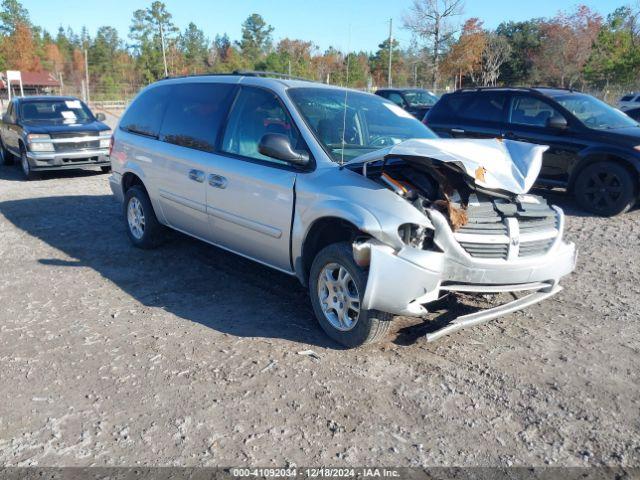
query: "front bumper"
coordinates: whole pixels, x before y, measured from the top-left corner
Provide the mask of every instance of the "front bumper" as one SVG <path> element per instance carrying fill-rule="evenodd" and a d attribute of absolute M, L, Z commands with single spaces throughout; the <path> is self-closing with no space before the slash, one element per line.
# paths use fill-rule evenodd
<path fill-rule="evenodd" d="M 563 242 L 561 233 L 549 251 L 541 256 L 507 260 L 495 259 L 480 259 L 469 256 L 455 241 L 451 233 L 436 226 L 436 239 L 444 251 L 419 250 L 414 248 L 406 247 L 399 251 L 376 241 L 370 242 L 370 259 L 368 280 L 362 306 L 366 309 L 374 309 L 398 315 L 423 316 L 429 312 L 426 306 L 448 292 L 490 293 L 511 292 L 529 292 L 527 296 L 501 306 L 456 319 L 443 329 L 427 336 L 431 340 L 465 327 L 481 323 L 526 307 L 560 292 L 559 280 L 574 270 L 577 258 L 575 244 Z"/>
<path fill-rule="evenodd" d="M 33 171 L 38 171 L 80 168 L 98 166 L 110 166 L 109 150 L 107 149 L 98 149 L 82 150 L 66 152 L 27 152 L 27 158 Z"/>

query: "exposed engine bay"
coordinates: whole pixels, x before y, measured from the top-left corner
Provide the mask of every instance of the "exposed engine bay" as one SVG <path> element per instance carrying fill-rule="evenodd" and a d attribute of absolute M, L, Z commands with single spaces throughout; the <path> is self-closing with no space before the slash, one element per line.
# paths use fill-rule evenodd
<path fill-rule="evenodd" d="M 380 161 L 351 166 L 357 171 L 387 188 L 406 200 L 427 217 L 429 209 L 435 209 L 446 217 L 452 231 L 472 235 L 509 235 L 506 218 L 517 218 L 521 230 L 545 229 L 552 230 L 557 228 L 556 219 L 557 215 L 544 198 L 526 193 L 517 193 L 504 189 L 491 189 L 484 186 L 488 172 L 486 168 L 480 165 L 475 168 L 473 178 L 469 173 L 469 166 L 464 170 L 459 162 L 451 161 L 447 162 L 434 158 L 403 155 L 395 156 L 392 147 L 391 151 Z M 402 225 L 403 231 L 399 232 L 405 243 L 418 248 L 429 248 L 430 231 L 412 224 Z M 479 252 L 477 246 L 469 245 L 471 252 L 492 256 L 488 252 Z M 496 251 L 493 256 L 498 256 L 501 252 Z"/>

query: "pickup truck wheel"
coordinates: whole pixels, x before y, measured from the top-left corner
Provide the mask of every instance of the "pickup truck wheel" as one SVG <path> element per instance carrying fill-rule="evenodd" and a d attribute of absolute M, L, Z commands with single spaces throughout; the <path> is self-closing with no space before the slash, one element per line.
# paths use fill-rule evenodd
<path fill-rule="evenodd" d="M 14 159 L 12 154 L 5 148 L 4 144 L 0 139 L 0 164 L 6 165 L 10 165 L 14 163 L 13 161 Z"/>
<path fill-rule="evenodd" d="M 354 263 L 351 244 L 342 242 L 328 246 L 319 252 L 313 262 L 310 273 L 309 286 L 312 305 L 316 316 L 322 328 L 332 339 L 345 346 L 351 348 L 381 340 L 388 332 L 391 325 L 392 315 L 374 310 L 366 310 L 361 308 L 367 281 L 368 273 Z"/>
<path fill-rule="evenodd" d="M 589 165 L 579 173 L 574 186 L 574 193 L 577 201 L 582 208 L 594 214 L 609 217 L 624 213 L 634 205 L 636 199 L 635 195 L 634 180 L 630 172 L 618 163 L 609 161 L 603 161 Z"/>
<path fill-rule="evenodd" d="M 128 236 L 134 246 L 143 249 L 151 249 L 157 247 L 161 242 L 163 234 L 163 227 L 158 221 L 149 198 L 147 194 L 142 187 L 135 185 L 126 191 L 123 207 Z"/>
<path fill-rule="evenodd" d="M 20 163 L 22 172 L 25 179 L 29 181 L 39 178 L 38 174 L 32 171 L 27 155 L 26 150 L 22 149 L 21 152 Z"/>

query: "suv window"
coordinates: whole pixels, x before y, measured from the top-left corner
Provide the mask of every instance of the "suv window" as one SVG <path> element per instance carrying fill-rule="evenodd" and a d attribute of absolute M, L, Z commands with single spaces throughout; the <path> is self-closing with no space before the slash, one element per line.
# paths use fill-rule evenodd
<path fill-rule="evenodd" d="M 235 89 L 235 85 L 214 83 L 196 84 L 187 84 L 174 86 L 160 131 L 160 140 L 185 147 L 210 152 L 214 151 L 221 125 L 223 123 Z"/>
<path fill-rule="evenodd" d="M 386 98 L 398 105 L 402 107 L 406 107 L 406 102 L 400 94 L 396 92 L 391 92 L 387 94 Z"/>
<path fill-rule="evenodd" d="M 287 162 L 262 155 L 258 150 L 259 142 L 265 134 L 281 134 L 289 137 L 293 149 L 303 149 L 301 138 L 289 115 L 275 95 L 271 92 L 260 88 L 242 87 L 229 116 L 222 144 L 222 151 L 233 154 L 264 161 L 286 165 Z"/>
<path fill-rule="evenodd" d="M 120 128 L 130 132 L 153 137 L 158 137 L 160 127 L 167 104 L 172 86 L 166 85 L 152 88 L 141 94 L 128 109 L 120 124 Z"/>
<path fill-rule="evenodd" d="M 510 123 L 514 124 L 541 127 L 545 127 L 549 118 L 557 115 L 562 116 L 551 106 L 545 102 L 533 97 L 527 96 L 518 96 L 513 99 L 510 114 Z"/>
<path fill-rule="evenodd" d="M 634 96 L 632 95 L 625 95 L 627 96 L 623 96 L 620 101 L 626 102 L 631 101 L 633 100 Z"/>
<path fill-rule="evenodd" d="M 439 101 L 432 109 L 429 114 L 429 121 L 440 121 L 457 119 L 485 121 L 488 122 L 502 122 L 504 108 L 507 97 L 506 93 L 500 92 L 482 92 L 478 93 L 457 93 L 445 95 Z"/>

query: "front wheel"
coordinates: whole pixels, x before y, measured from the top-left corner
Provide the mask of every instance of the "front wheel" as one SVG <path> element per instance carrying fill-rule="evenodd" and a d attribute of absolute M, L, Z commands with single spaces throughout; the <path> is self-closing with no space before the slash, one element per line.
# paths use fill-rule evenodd
<path fill-rule="evenodd" d="M 9 165 L 13 164 L 13 156 L 9 150 L 5 148 L 4 144 L 0 139 L 0 164 L 7 165 Z"/>
<path fill-rule="evenodd" d="M 578 174 L 574 186 L 574 193 L 577 201 L 581 207 L 590 212 L 602 216 L 609 217 L 624 213 L 630 209 L 635 203 L 635 180 L 629 171 L 618 163 L 610 161 L 601 161 L 589 165 Z"/>
<path fill-rule="evenodd" d="M 328 336 L 344 346 L 352 348 L 381 340 L 388 332 L 391 325 L 392 315 L 374 310 L 366 310 L 361 307 L 367 282 L 367 272 L 355 264 L 350 244 L 345 242 L 330 245 L 319 252 L 313 262 L 310 273 L 309 286 L 311 300 L 314 312 L 321 326 Z"/>

